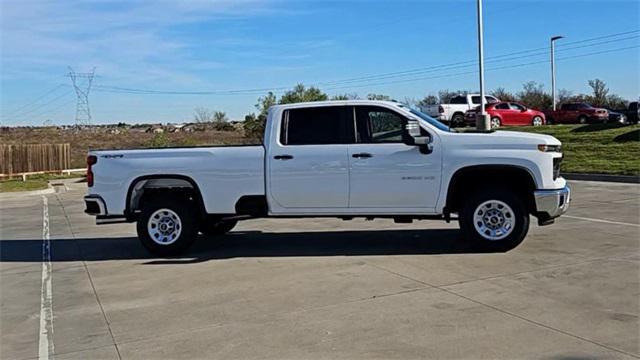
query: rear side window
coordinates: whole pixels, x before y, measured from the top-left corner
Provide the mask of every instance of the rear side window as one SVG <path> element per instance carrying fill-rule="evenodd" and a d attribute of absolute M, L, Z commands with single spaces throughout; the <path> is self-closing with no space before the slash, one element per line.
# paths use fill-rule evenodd
<path fill-rule="evenodd" d="M 500 110 L 510 109 L 509 104 L 507 103 L 501 103 L 499 104 L 494 106 L 496 110 L 497 109 L 502 109 Z"/>
<path fill-rule="evenodd" d="M 344 106 L 340 107 L 316 107 L 286 110 L 283 116 L 281 136 L 280 140 L 283 145 L 311 145 L 334 144 L 344 144 L 349 142 L 348 139 L 353 139 L 353 131 L 349 129 L 349 125 L 353 128 L 353 120 L 349 112 L 349 107 Z"/>
<path fill-rule="evenodd" d="M 565 104 L 561 106 L 561 110 L 575 110 L 575 105 L 571 104 Z"/>
<path fill-rule="evenodd" d="M 450 104 L 466 104 L 467 102 L 466 96 L 455 96 L 457 97 L 453 97 L 450 101 Z"/>

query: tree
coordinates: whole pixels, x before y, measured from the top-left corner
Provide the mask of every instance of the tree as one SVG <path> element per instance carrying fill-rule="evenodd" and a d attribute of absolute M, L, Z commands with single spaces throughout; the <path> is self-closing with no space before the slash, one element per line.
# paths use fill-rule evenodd
<path fill-rule="evenodd" d="M 265 122 L 253 113 L 246 115 L 243 124 L 243 128 L 245 136 L 253 141 L 259 141 L 263 138 L 264 128 Z"/>
<path fill-rule="evenodd" d="M 355 93 L 347 93 L 343 94 L 338 94 L 331 97 L 331 100 L 354 100 L 359 99 L 358 95 Z"/>
<path fill-rule="evenodd" d="M 204 123 L 209 122 L 211 121 L 213 117 L 213 113 L 208 109 L 203 107 L 199 107 L 194 110 L 195 114 L 194 115 L 194 121 L 198 123 Z"/>
<path fill-rule="evenodd" d="M 559 89 L 556 96 L 557 98 L 557 104 L 561 104 L 569 102 L 571 102 L 574 97 L 571 91 L 570 91 L 566 89 Z"/>
<path fill-rule="evenodd" d="M 616 94 L 611 94 L 607 96 L 607 100 L 606 103 L 607 108 L 614 110 L 627 109 L 628 107 L 629 102 L 624 99 L 618 95 Z"/>
<path fill-rule="evenodd" d="M 302 84 L 297 84 L 293 89 L 288 91 L 284 93 L 280 99 L 279 104 L 286 104 L 303 102 L 322 101 L 327 100 L 328 96 L 319 89 L 312 86 L 307 88 Z"/>
<path fill-rule="evenodd" d="M 277 103 L 277 99 L 276 95 L 272 92 L 268 92 L 266 96 L 258 98 L 258 102 L 255 106 L 258 111 L 259 111 L 258 118 L 263 118 L 265 121 L 269 108 Z"/>
<path fill-rule="evenodd" d="M 467 95 L 469 92 L 466 90 L 450 91 L 448 89 L 444 90 L 439 90 L 438 95 L 440 103 L 449 103 L 451 99 L 452 98 L 459 95 Z"/>
<path fill-rule="evenodd" d="M 523 84 L 523 90 L 517 94 L 519 101 L 531 108 L 542 110 L 546 110 L 551 108 L 552 103 L 552 99 L 550 95 L 544 92 L 543 88 L 543 84 L 539 84 L 535 81 L 531 81 Z"/>
<path fill-rule="evenodd" d="M 375 100 L 388 101 L 392 99 L 387 95 L 371 93 L 367 95 L 367 99 L 370 100 Z"/>
<path fill-rule="evenodd" d="M 609 91 L 607 87 L 605 82 L 599 79 L 595 79 L 591 80 L 588 80 L 588 84 L 592 89 L 592 95 L 590 98 L 590 103 L 595 106 L 599 106 L 602 107 L 607 106 L 607 99 Z"/>
<path fill-rule="evenodd" d="M 508 91 L 502 87 L 499 87 L 489 93 L 493 96 L 503 101 L 509 102 L 516 101 L 517 101 L 516 95 Z"/>
<path fill-rule="evenodd" d="M 421 99 L 418 103 L 419 106 L 436 105 L 439 103 L 439 99 L 438 96 L 432 94 L 428 94 L 430 95 L 426 95 L 422 100 Z"/>
<path fill-rule="evenodd" d="M 226 113 L 221 111 L 215 111 L 213 114 L 213 121 L 216 122 L 227 122 L 228 120 Z"/>

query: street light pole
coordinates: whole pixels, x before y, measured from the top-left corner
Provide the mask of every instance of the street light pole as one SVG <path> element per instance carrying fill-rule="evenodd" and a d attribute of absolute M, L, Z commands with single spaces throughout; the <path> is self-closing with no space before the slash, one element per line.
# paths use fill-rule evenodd
<path fill-rule="evenodd" d="M 552 107 L 555 112 L 556 109 L 556 88 L 555 84 L 556 80 L 555 61 L 555 41 L 564 37 L 562 36 L 554 36 L 550 38 L 551 60 L 551 76 L 552 98 Z"/>
<path fill-rule="evenodd" d="M 480 110 L 476 120 L 476 127 L 478 130 L 485 131 L 490 129 L 490 125 L 488 117 L 485 111 L 485 101 L 484 74 L 484 61 L 483 38 L 483 9 L 482 0 L 477 0 L 477 11 L 478 33 L 478 44 L 479 66 L 480 103 Z"/>

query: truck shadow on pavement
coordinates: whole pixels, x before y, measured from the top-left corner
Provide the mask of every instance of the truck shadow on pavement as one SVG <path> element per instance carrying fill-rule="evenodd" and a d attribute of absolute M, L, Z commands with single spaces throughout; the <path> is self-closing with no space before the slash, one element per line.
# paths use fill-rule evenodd
<path fill-rule="evenodd" d="M 255 231 L 245 231 L 232 232 L 224 236 L 208 238 L 201 235 L 192 247 L 182 255 L 169 258 L 157 258 L 147 252 L 135 237 L 59 239 L 51 239 L 51 262 L 122 260 L 149 260 L 144 264 L 183 264 L 223 259 L 250 257 L 289 257 L 362 256 L 424 255 L 478 253 L 487 252 L 475 248 L 461 238 L 459 230 L 449 229 L 435 230 L 389 230 L 271 233 Z M 0 262 L 42 262 L 43 240 L 0 240 Z"/>

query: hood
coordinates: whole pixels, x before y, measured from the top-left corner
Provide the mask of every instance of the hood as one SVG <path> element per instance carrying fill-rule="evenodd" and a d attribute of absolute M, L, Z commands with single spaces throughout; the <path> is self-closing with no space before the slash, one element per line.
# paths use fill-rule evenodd
<path fill-rule="evenodd" d="M 486 149 L 488 148 L 499 149 L 530 150 L 537 149 L 537 145 L 561 145 L 560 141 L 554 137 L 549 135 L 511 131 L 495 131 L 488 133 L 451 133 L 450 137 L 447 141 L 455 142 L 460 146 L 468 148 L 481 148 Z"/>

